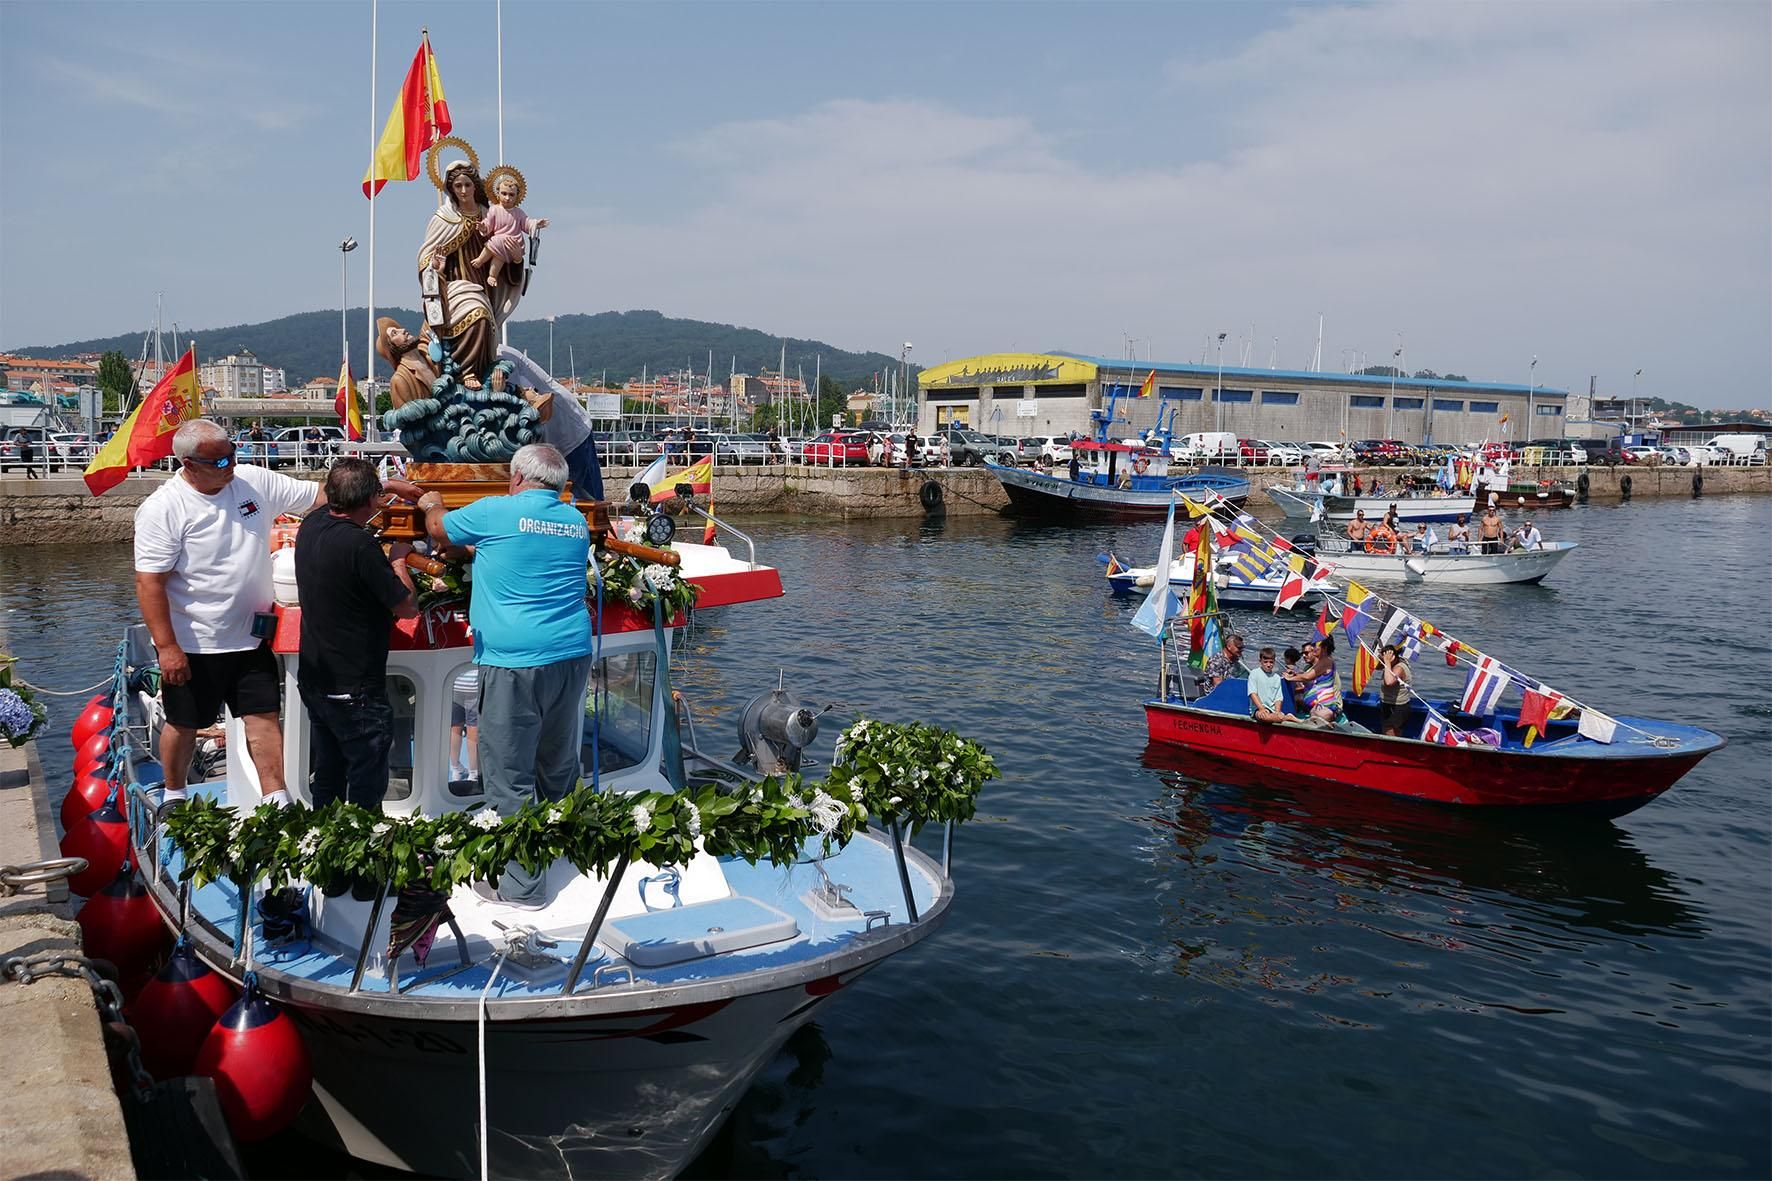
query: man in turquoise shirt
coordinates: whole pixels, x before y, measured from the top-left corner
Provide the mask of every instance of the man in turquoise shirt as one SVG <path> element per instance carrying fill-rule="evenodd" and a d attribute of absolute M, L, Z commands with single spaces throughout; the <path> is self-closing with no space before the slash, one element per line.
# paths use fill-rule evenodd
<path fill-rule="evenodd" d="M 583 514 L 559 497 L 569 479 L 566 460 L 551 444 L 531 444 L 518 450 L 511 461 L 509 495 L 486 498 L 444 513 L 441 494 L 430 492 L 418 501 L 434 544 L 474 546 L 473 587 L 470 615 L 480 679 L 478 754 L 485 798 L 502 815 L 533 801 L 561 799 L 579 780 L 584 698 L 592 663 L 592 623 L 585 603 L 590 540 Z M 507 866 L 498 886 L 497 899 L 526 907 L 543 904 L 542 880 L 514 864 Z"/>

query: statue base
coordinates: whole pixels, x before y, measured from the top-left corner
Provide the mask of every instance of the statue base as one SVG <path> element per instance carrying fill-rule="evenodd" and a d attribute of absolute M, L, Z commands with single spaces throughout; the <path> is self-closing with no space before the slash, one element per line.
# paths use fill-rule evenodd
<path fill-rule="evenodd" d="M 407 466 L 405 478 L 429 491 L 440 493 L 447 509 L 459 508 L 485 497 L 505 495 L 509 492 L 510 468 L 507 464 L 437 463 L 413 462 Z M 415 541 L 425 536 L 422 514 L 412 505 L 398 503 L 386 509 L 374 522 L 384 540 Z M 599 539 L 609 531 L 609 508 L 606 501 L 580 502 L 577 507 L 583 512 L 594 536 Z M 571 502 L 574 498 L 569 485 L 560 499 Z"/>

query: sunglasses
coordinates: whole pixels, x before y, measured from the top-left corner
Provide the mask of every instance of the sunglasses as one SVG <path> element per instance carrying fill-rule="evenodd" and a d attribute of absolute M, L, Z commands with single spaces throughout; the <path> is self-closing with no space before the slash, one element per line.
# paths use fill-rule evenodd
<path fill-rule="evenodd" d="M 219 470 L 225 470 L 234 464 L 235 460 L 234 454 L 231 450 L 228 455 L 215 459 L 206 459 L 196 456 L 188 457 L 184 462 L 192 464 L 197 464 Z"/>

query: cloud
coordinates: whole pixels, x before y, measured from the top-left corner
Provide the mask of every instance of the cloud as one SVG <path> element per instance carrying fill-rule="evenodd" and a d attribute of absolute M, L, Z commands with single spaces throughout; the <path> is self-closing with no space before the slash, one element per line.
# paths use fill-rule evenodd
<path fill-rule="evenodd" d="M 1017 345 L 1120 352 L 1123 332 L 1154 340 L 1157 356 L 1197 356 L 1201 334 L 1254 324 L 1260 362 L 1278 333 L 1283 366 L 1304 363 L 1322 311 L 1329 315 L 1328 361 L 1346 346 L 1387 353 L 1402 331 L 1413 363 L 1507 380 L 1536 352 L 1540 379 L 1584 387 L 1586 373 L 1646 366 L 1763 400 L 1753 348 L 1771 314 L 1772 103 L 1764 63 L 1772 42 L 1764 7 L 1413 4 L 1301 9 L 1227 54 L 1174 61 L 1155 95 L 1128 97 L 1148 126 L 1148 155 L 1127 167 L 1092 157 L 1089 144 L 1020 114 L 978 114 L 929 99 L 840 99 L 786 118 L 730 122 L 681 141 L 672 203 L 605 208 L 587 222 L 559 225 L 554 258 L 576 254 L 592 284 L 571 299 L 736 320 L 862 347 L 910 336 L 924 361 Z"/>

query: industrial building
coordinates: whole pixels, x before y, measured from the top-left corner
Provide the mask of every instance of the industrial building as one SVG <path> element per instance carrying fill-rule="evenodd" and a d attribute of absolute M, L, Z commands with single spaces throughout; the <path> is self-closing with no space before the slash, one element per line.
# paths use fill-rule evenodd
<path fill-rule="evenodd" d="M 1406 442 L 1473 443 L 1491 440 L 1579 437 L 1567 427 L 1568 391 L 1515 384 L 1232 367 L 1166 362 L 1137 362 L 1056 352 L 985 354 L 924 369 L 919 378 L 919 431 L 930 432 L 951 424 L 1007 436 L 1091 433 L 1091 412 L 1105 408 L 1116 392 L 1120 394 L 1113 437 L 1130 437 L 1155 427 L 1158 413 L 1175 409 L 1173 433 L 1226 430 L 1242 437 L 1282 441 L 1393 438 Z M 1152 373 L 1152 396 L 1133 397 Z"/>

